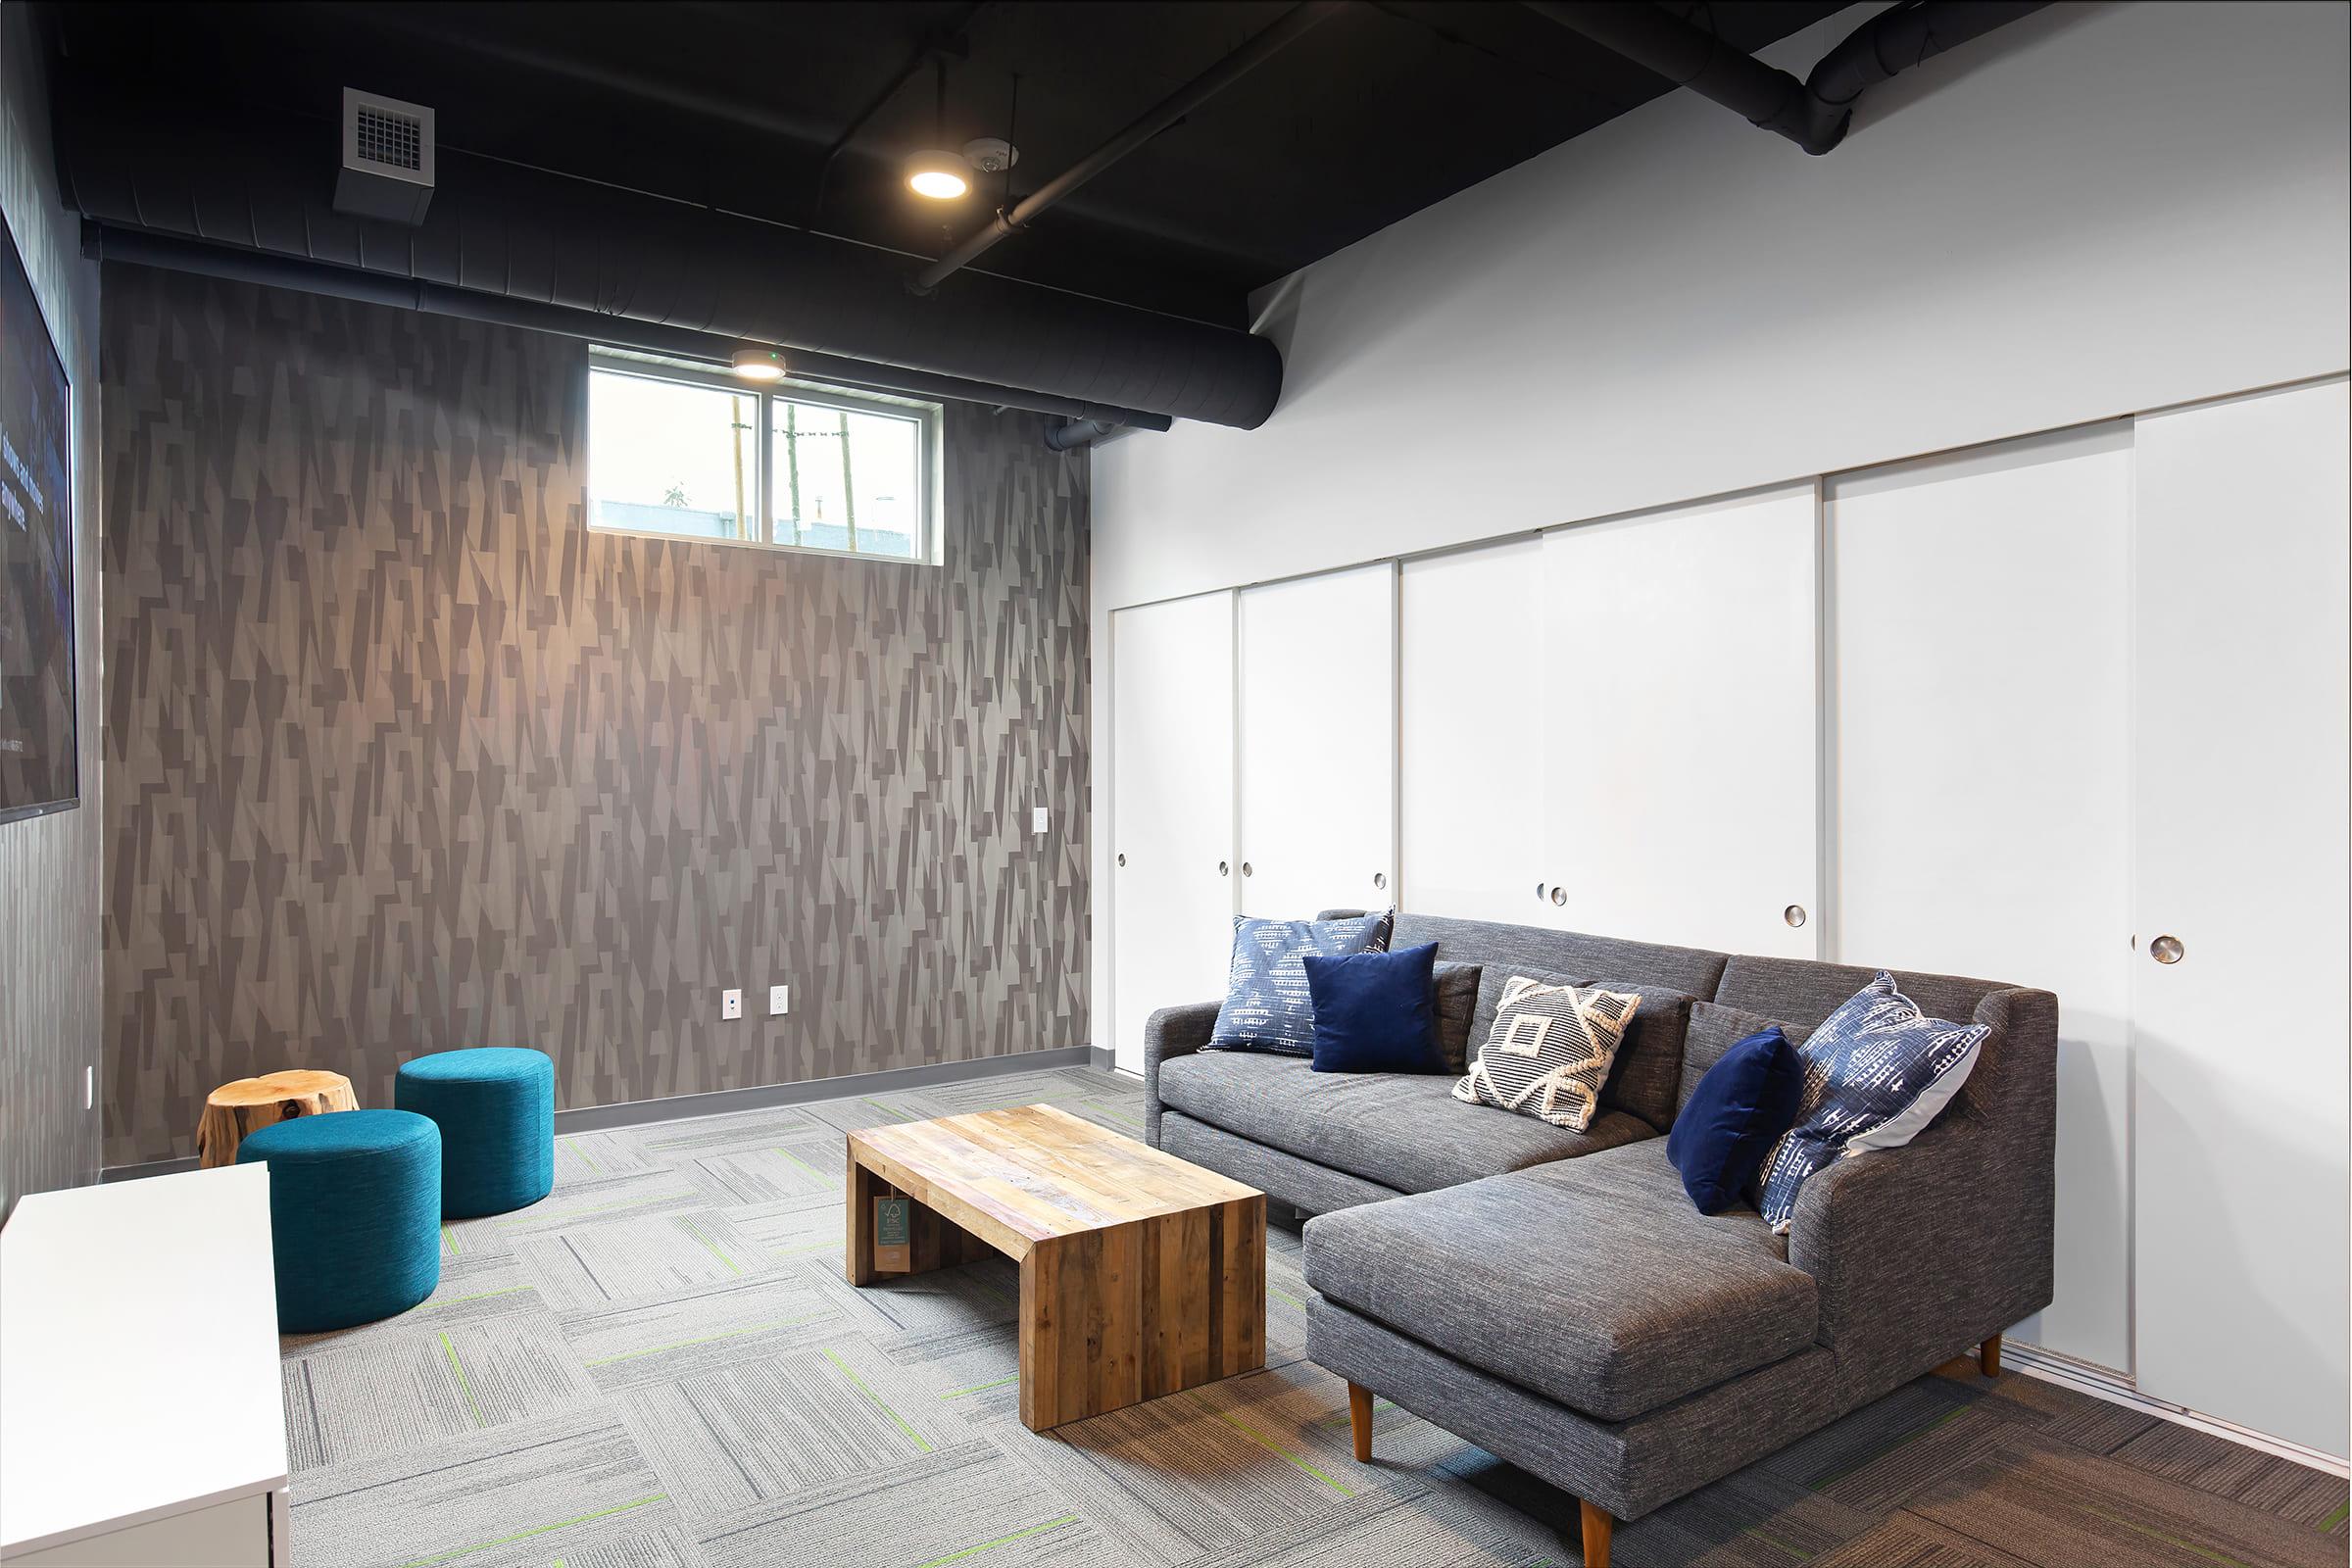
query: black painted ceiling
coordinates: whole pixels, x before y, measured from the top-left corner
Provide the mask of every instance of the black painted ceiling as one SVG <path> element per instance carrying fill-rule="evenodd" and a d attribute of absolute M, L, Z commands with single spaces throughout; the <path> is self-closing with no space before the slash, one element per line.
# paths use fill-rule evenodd
<path fill-rule="evenodd" d="M 345 84 L 433 106 L 442 149 L 505 158 L 928 257 L 984 220 L 1000 197 L 992 187 L 946 206 L 913 199 L 899 181 L 899 160 L 937 141 L 933 75 L 921 71 L 864 126 L 817 191 L 824 150 L 934 34 L 960 36 L 968 52 L 949 69 L 945 145 L 1005 132 L 1018 73 L 1016 197 L 1066 167 L 1282 14 L 1286 0 L 987 3 L 507 3 L 54 5 L 46 9 L 52 36 L 80 62 L 200 115 L 300 117 L 319 128 L 322 168 L 334 162 L 330 123 Z M 1667 82 L 1513 3 L 1360 0 L 985 257 L 986 270 L 1231 325 L 1244 323 L 1247 292 L 1668 90 Z M 1702 12 L 1734 46 L 1751 51 L 1840 8 L 1808 0 L 1727 1 Z"/>

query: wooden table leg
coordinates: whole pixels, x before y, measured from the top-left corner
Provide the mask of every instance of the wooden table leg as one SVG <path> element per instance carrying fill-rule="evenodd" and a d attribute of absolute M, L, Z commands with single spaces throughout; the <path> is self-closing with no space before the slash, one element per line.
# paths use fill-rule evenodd
<path fill-rule="evenodd" d="M 1580 1500 L 1582 1552 L 1585 1568 L 1609 1568 L 1614 1519 L 1609 1513 L 1591 1502 Z"/>
<path fill-rule="evenodd" d="M 888 1193 L 887 1183 L 858 1163 L 854 1150 L 850 1151 L 846 1175 L 846 1213 L 845 1267 L 849 1281 L 855 1286 L 867 1286 L 880 1277 L 874 1265 L 873 1201 Z"/>

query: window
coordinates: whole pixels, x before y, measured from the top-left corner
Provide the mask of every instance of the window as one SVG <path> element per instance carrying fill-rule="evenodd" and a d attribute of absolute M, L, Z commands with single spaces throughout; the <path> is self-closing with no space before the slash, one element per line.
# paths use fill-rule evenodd
<path fill-rule="evenodd" d="M 722 371 L 693 368 L 598 350 L 589 372 L 589 477 L 591 525 L 604 530 L 681 536 L 919 563 L 938 560 L 937 488 L 939 405 L 794 383 L 752 389 Z"/>

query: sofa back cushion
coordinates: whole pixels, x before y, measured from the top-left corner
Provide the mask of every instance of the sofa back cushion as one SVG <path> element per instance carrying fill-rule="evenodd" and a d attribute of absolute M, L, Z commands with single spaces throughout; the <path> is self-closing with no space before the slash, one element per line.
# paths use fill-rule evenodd
<path fill-rule="evenodd" d="M 1727 956 L 1718 953 L 1502 923 L 1398 912 L 1391 945 L 1397 948 L 1436 941 L 1439 960 L 1481 963 L 1491 969 L 1515 965 L 1532 976 L 1537 970 L 1606 977 L 1636 985 L 1660 988 L 1690 996 L 1713 996 L 1722 977 Z"/>
<path fill-rule="evenodd" d="M 1701 1000 L 1691 1004 L 1682 1054 L 1679 1085 L 1672 1119 L 1679 1119 L 1681 1108 L 1687 1105 L 1699 1081 L 1718 1063 L 1733 1045 L 1761 1030 L 1778 1026 L 1790 1047 L 1800 1046 L 1811 1034 L 1811 1026 L 1774 1018 Z"/>
<path fill-rule="evenodd" d="M 1792 1045 L 1802 1042 L 1790 1024 L 1802 1024 L 1809 1030 L 1873 981 L 1879 969 L 1815 961 L 1752 956 L 1731 957 L 1714 1001 L 1782 1023 Z M 1990 998 L 2046 998 L 2046 993 L 2027 993 L 2005 982 L 1951 975 L 1890 970 L 1898 988 L 1930 1016 L 1961 1022 L 1983 1020 L 1995 1030 L 1955 1102 L 1967 1112 L 1988 1109 L 2004 1092 L 2000 1038 L 2008 1010 L 1997 1002 L 1988 1015 L 1979 1011 Z"/>
<path fill-rule="evenodd" d="M 1677 1092 L 1682 1078 L 1686 1032 L 1693 998 L 1672 988 L 1620 979 L 1606 973 L 1577 973 L 1491 962 L 1482 967 L 1477 1005 L 1469 1026 L 1470 1054 L 1474 1056 L 1492 1033 L 1504 986 L 1516 975 L 1547 985 L 1574 985 L 1641 996 L 1641 1004 L 1620 1045 L 1599 1098 L 1602 1107 L 1626 1110 L 1661 1133 L 1671 1125 L 1678 1104 Z"/>
<path fill-rule="evenodd" d="M 1786 1023 L 1817 1025 L 1874 980 L 1880 969 L 1809 960 L 1740 956 L 1729 957 L 1713 1001 Z M 2013 988 L 2010 983 L 1941 974 L 1890 970 L 1899 988 L 1929 1014 L 1947 1019 L 1969 1020 L 1986 995 Z"/>
<path fill-rule="evenodd" d="M 1437 1023 L 1437 1047 L 1443 1071 L 1457 1076 L 1465 1072 L 1472 1037 L 1472 1028 L 1483 973 L 1480 964 L 1441 961 L 1436 964 L 1435 985 Z"/>

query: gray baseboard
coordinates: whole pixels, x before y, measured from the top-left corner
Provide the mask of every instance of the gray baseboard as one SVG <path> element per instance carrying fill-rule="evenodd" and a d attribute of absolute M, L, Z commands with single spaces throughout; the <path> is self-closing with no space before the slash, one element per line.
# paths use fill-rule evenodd
<path fill-rule="evenodd" d="M 588 1132 L 776 1107 L 816 1101 L 871 1095 L 1066 1066 L 1090 1066 L 1109 1071 L 1114 1054 L 1102 1049 L 1080 1046 L 844 1075 L 821 1079 L 557 1110 L 555 1117 L 558 1134 Z M 192 1156 L 106 1167 L 100 1179 L 109 1182 L 177 1173 L 198 1168 L 198 1158 Z"/>

